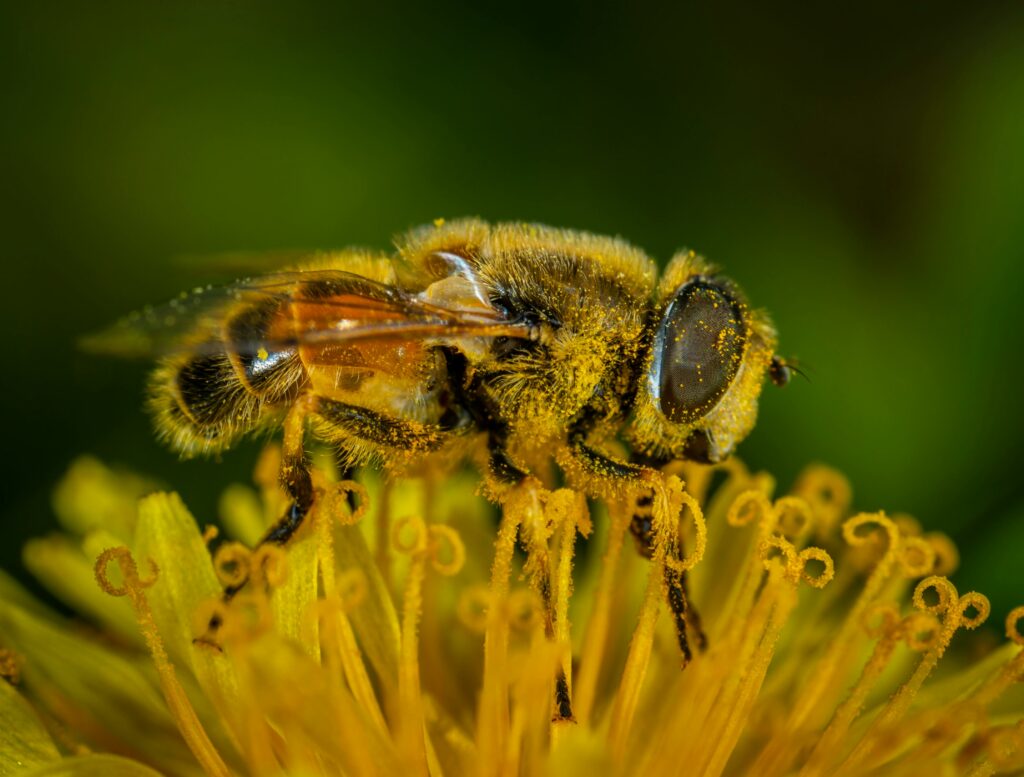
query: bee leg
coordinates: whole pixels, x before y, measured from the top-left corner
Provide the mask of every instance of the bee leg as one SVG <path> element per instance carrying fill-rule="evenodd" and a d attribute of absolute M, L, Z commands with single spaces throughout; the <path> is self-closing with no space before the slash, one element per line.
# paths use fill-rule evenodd
<path fill-rule="evenodd" d="M 314 500 L 313 485 L 304 450 L 304 435 L 305 423 L 309 410 L 307 401 L 299 400 L 289 412 L 285 420 L 280 481 L 292 500 L 283 517 L 277 521 L 257 543 L 257 547 L 267 544 L 283 545 L 291 538 L 301 525 Z M 217 640 L 217 634 L 222 624 L 222 615 L 216 614 L 209 619 L 206 633 L 193 639 L 193 643 L 204 644 L 219 650 L 220 646 Z M 226 605 L 249 584 L 247 577 L 237 583 L 224 587 L 221 600 Z"/>
<path fill-rule="evenodd" d="M 499 482 L 509 485 L 518 485 L 529 477 L 529 473 L 513 462 L 508 451 L 507 444 L 508 437 L 507 428 L 491 429 L 488 434 L 489 466 L 490 474 Z"/>
<path fill-rule="evenodd" d="M 312 481 L 308 466 L 302 455 L 285 457 L 282 464 L 281 475 L 281 484 L 291 499 L 291 503 L 283 515 L 267 532 L 260 540 L 259 545 L 269 544 L 284 545 L 300 527 L 313 503 L 314 497 Z"/>
<path fill-rule="evenodd" d="M 690 605 L 689 599 L 686 570 L 680 571 L 667 564 L 664 571 L 667 600 L 672 615 L 684 666 L 691 660 L 692 654 L 687 633 L 688 628 L 695 635 L 697 648 L 702 651 L 706 648 L 707 641 L 698 611 Z M 636 541 L 638 552 L 644 557 L 650 559 L 653 555 L 654 545 L 652 499 L 651 494 L 643 494 L 637 498 L 635 511 L 629 527 Z M 681 541 L 676 539 L 667 550 L 669 557 L 677 561 L 682 560 L 683 552 Z"/>
<path fill-rule="evenodd" d="M 334 449 L 334 456 L 339 481 L 349 481 L 354 479 L 356 468 L 349 463 L 349 457 L 347 452 L 344 448 L 338 447 Z M 350 510 L 354 513 L 358 507 L 358 500 L 356 494 L 352 491 L 346 492 L 346 501 Z"/>
<path fill-rule="evenodd" d="M 425 452 L 438 449 L 453 432 L 437 425 L 425 424 L 385 415 L 371 409 L 344 403 L 322 397 L 317 400 L 314 412 L 329 425 L 345 435 L 367 441 L 383 448 L 408 452 Z"/>
<path fill-rule="evenodd" d="M 580 468 L 585 472 L 602 478 L 613 478 L 635 482 L 647 467 L 619 460 L 602 453 L 588 444 L 589 423 L 585 419 L 572 427 L 568 436 L 569 450 L 573 465 Z M 692 654 L 687 633 L 687 624 L 696 634 L 698 647 L 703 650 L 706 645 L 706 637 L 702 629 L 700 617 L 688 604 L 686 573 L 666 564 L 664 571 L 667 599 L 673 618 L 684 667 L 690 661 Z M 636 511 L 631 522 L 631 530 L 637 540 L 640 554 L 649 559 L 653 556 L 653 499 L 649 493 L 638 497 Z M 682 559 L 682 551 L 679 539 L 675 536 L 670 547 L 666 549 L 667 559 L 678 561 Z"/>

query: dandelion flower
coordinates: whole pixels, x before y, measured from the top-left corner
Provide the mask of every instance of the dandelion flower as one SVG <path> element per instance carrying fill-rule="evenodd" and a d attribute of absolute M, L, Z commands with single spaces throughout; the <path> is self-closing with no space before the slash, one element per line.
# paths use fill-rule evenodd
<path fill-rule="evenodd" d="M 776 498 L 772 478 L 732 462 L 715 468 L 679 465 L 656 484 L 651 507 L 655 544 L 649 561 L 630 551 L 626 535 L 637 506 L 635 496 L 591 503 L 572 490 L 526 485 L 513 492 L 497 512 L 478 496 L 471 475 L 382 483 L 368 473 L 365 486 L 335 481 L 328 464 L 315 466 L 318 498 L 310 519 L 286 547 L 251 547 L 283 506 L 284 496 L 262 476 L 259 490 L 231 485 L 221 500 L 223 535 L 198 525 L 176 494 L 151 493 L 148 483 L 85 458 L 73 466 L 54 499 L 65 533 L 33 541 L 24 549 L 27 567 L 78 615 L 70 620 L 36 602 L 8 576 L 0 581 L 0 775 L 364 775 L 663 774 L 718 775 L 990 775 L 1024 769 L 1023 607 L 1009 615 L 1004 646 L 960 638 L 989 617 L 988 601 L 978 593 L 959 593 L 948 577 L 958 561 L 952 542 L 907 518 L 849 511 L 851 489 L 837 472 L 818 466 L 806 470 L 791 493 Z M 702 619 L 707 644 L 683 669 L 672 620 L 664 615 L 666 569 L 687 578 L 690 602 Z M 248 579 L 240 594 L 225 602 L 223 588 Z M 681 559 L 665 550 L 678 539 L 689 552 Z"/>

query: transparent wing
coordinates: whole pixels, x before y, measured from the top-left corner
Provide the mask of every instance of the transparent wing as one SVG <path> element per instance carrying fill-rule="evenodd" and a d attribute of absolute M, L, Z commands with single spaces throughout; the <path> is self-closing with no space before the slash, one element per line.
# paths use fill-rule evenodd
<path fill-rule="evenodd" d="M 276 328 L 274 335 L 261 334 L 249 340 L 232 337 L 232 347 L 239 352 L 275 351 L 303 344 L 329 344 L 357 340 L 409 338 L 419 339 L 504 336 L 529 339 L 530 327 L 510 320 L 499 310 L 480 300 L 476 286 L 452 278 L 444 293 L 412 292 L 341 270 L 313 270 L 275 273 L 225 286 L 196 288 L 164 304 L 138 310 L 103 331 L 83 338 L 80 345 L 88 351 L 131 358 L 146 357 L 182 352 L 220 352 L 227 322 L 243 311 L 265 308 L 283 313 L 290 326 Z"/>

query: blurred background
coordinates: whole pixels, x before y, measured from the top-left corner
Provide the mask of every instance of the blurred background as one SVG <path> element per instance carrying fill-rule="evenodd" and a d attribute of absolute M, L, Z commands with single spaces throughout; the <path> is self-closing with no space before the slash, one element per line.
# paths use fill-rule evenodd
<path fill-rule="evenodd" d="M 108 361 L 77 352 L 75 339 L 134 309 L 233 273 L 195 258 L 220 252 L 388 245 L 392 234 L 439 216 L 531 220 L 624 236 L 664 262 L 678 247 L 693 247 L 723 266 L 777 320 L 784 353 L 798 356 L 812 379 L 764 392 L 759 425 L 740 452 L 752 466 L 772 470 L 785 488 L 808 461 L 824 461 L 849 474 L 858 508 L 906 511 L 954 536 L 964 557 L 954 582 L 992 596 L 995 622 L 1024 598 L 1024 489 L 1022 482 L 1024 239 L 1024 7 L 1017 3 L 856 4 L 851 12 L 811 5 L 737 4 L 687 12 L 639 2 L 626 7 L 524 2 L 488 11 L 480 4 L 389 4 L 214 2 L 132 3 L 3 3 L 0 7 L 0 163 L 2 232 L 5 438 L 0 566 L 18 568 L 20 542 L 53 526 L 50 491 L 73 458 L 84 452 L 146 472 L 181 491 L 201 521 L 213 519 L 218 490 L 230 480 L 246 480 L 257 450 L 251 445 L 215 461 L 180 463 L 155 443 L 140 404 L 146 365 Z"/>

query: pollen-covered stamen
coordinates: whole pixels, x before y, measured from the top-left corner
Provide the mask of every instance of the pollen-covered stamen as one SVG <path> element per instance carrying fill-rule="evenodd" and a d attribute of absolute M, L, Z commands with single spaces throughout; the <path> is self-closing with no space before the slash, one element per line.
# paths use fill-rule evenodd
<path fill-rule="evenodd" d="M 612 710 L 611 727 L 611 752 L 614 760 L 619 763 L 624 757 L 642 686 L 651 656 L 655 625 L 663 592 L 666 557 L 678 541 L 678 512 L 673 510 L 673 504 L 680 507 L 685 501 L 681 482 L 677 476 L 664 477 L 657 473 L 650 473 L 643 486 L 653 489 L 654 524 L 655 545 L 643 602 Z M 693 513 L 696 522 L 698 513 Z"/>
<path fill-rule="evenodd" d="M 811 465 L 802 472 L 793 489 L 793 495 L 803 498 L 809 505 L 817 518 L 816 529 L 819 539 L 827 536 L 848 513 L 852 499 L 852 490 L 849 482 L 841 473 L 822 465 Z"/>
<path fill-rule="evenodd" d="M 230 772 L 210 740 L 177 678 L 162 642 L 151 610 L 144 591 L 157 581 L 158 569 L 154 561 L 149 559 L 150 577 L 141 578 L 131 552 L 125 546 L 106 549 L 97 559 L 94 568 L 97 582 L 104 591 L 113 596 L 127 596 L 131 602 L 141 630 L 146 640 L 159 676 L 161 689 L 180 733 L 199 763 L 210 777 L 229 777 Z M 108 568 L 111 562 L 116 562 L 121 578 L 121 584 L 115 584 L 110 580 Z"/>
<path fill-rule="evenodd" d="M 288 578 L 288 563 L 287 554 L 283 547 L 275 545 L 264 544 L 257 547 L 249 556 L 250 584 L 257 586 L 267 586 L 271 588 L 278 588 L 284 585 Z"/>
<path fill-rule="evenodd" d="M 915 608 L 939 620 L 939 628 L 925 630 L 925 637 L 912 633 L 910 643 L 924 648 L 921 659 L 911 676 L 890 699 L 873 721 L 861 740 L 843 764 L 844 768 L 851 770 L 870 768 L 884 761 L 894 746 L 891 731 L 904 717 L 913 699 L 944 653 L 956 631 L 961 627 L 972 629 L 982 624 L 989 614 L 988 599 L 974 592 L 960 596 L 956 588 L 947 578 L 932 575 L 919 582 L 912 595 L 912 602 Z"/>
<path fill-rule="evenodd" d="M 779 532 L 797 547 L 802 547 L 814 530 L 815 520 L 814 513 L 807 501 L 799 497 L 791 496 L 785 496 L 776 500 L 773 505 L 776 516 L 776 525 L 775 530 Z"/>
<path fill-rule="evenodd" d="M 583 726 L 589 721 L 596 695 L 597 684 L 603 666 L 611 620 L 611 613 L 621 553 L 627 529 L 632 518 L 634 501 L 627 496 L 609 505 L 611 524 L 608 533 L 607 545 L 601 561 L 599 578 L 592 612 L 584 634 L 576 686 L 576 716 Z"/>
<path fill-rule="evenodd" d="M 727 514 L 727 520 L 730 526 L 741 527 L 757 522 L 763 525 L 773 518 L 773 508 L 771 503 L 761 490 L 747 490 L 738 496 L 729 507 Z"/>
<path fill-rule="evenodd" d="M 475 633 L 483 634 L 485 630 L 490 606 L 490 593 L 488 587 L 482 584 L 477 584 L 462 589 L 456 605 L 456 615 L 464 627 Z"/>
<path fill-rule="evenodd" d="M 213 562 L 214 570 L 220 583 L 226 590 L 239 588 L 249 581 L 252 551 L 239 542 L 231 542 L 220 545 L 214 553 Z"/>
<path fill-rule="evenodd" d="M 428 551 L 433 569 L 438 573 L 444 576 L 453 576 L 461 570 L 466 560 L 466 552 L 465 547 L 457 531 L 450 526 L 435 524 L 429 527 L 429 534 Z"/>
<path fill-rule="evenodd" d="M 313 519 L 318 541 L 318 565 L 321 582 L 327 596 L 315 604 L 321 642 L 321 657 L 325 664 L 333 668 L 332 677 L 337 677 L 339 668 L 353 696 L 365 716 L 379 733 L 387 732 L 387 726 L 348 614 L 364 603 L 368 593 L 368 583 L 365 571 L 356 567 L 337 572 L 334 548 L 334 528 L 332 520 L 335 516 L 343 526 L 350 522 L 351 510 L 345 495 L 348 481 L 326 490 L 325 498 L 314 508 Z M 369 504 L 364 492 L 360 508 Z"/>
<path fill-rule="evenodd" d="M 419 516 L 397 520 L 392 526 L 392 544 L 396 550 L 411 557 L 402 602 L 400 663 L 399 668 L 399 697 L 401 712 L 399 723 L 399 737 L 405 766 L 412 771 L 425 771 L 427 767 L 427 753 L 424 740 L 424 711 L 420 685 L 418 628 L 423 608 L 423 584 L 428 560 L 438 573 L 448 576 L 454 575 L 461 569 L 465 559 L 465 548 L 457 532 L 449 526 L 433 525 L 429 527 Z"/>
<path fill-rule="evenodd" d="M 343 525 L 357 524 L 366 514 L 369 504 L 369 496 L 365 486 L 356 481 L 350 480 L 344 480 L 332 485 L 327 494 L 331 507 L 330 512 L 335 515 Z M 356 496 L 356 505 L 354 509 L 351 508 L 351 496 Z"/>

